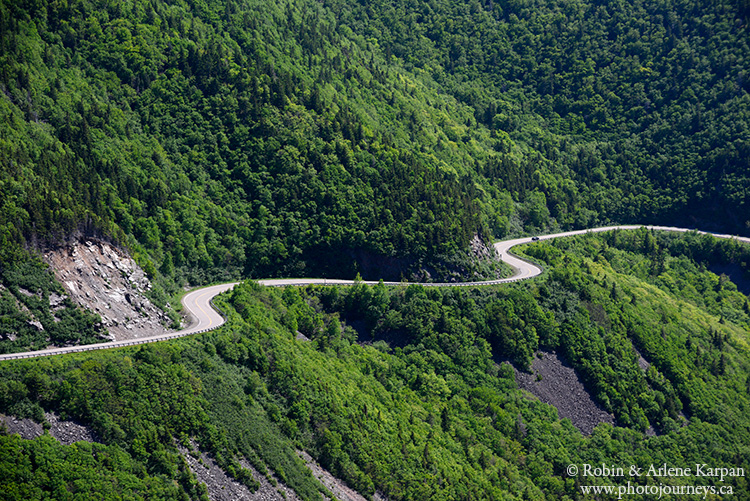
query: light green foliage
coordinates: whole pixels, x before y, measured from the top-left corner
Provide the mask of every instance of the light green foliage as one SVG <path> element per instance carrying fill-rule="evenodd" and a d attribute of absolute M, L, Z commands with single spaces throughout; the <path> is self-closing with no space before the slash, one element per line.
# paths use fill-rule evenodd
<path fill-rule="evenodd" d="M 118 446 L 106 446 L 94 443 L 78 442 L 71 446 L 62 446 L 48 434 L 33 440 L 23 440 L 17 435 L 0 437 L 0 473 L 3 479 L 3 491 L 0 498 L 6 500 L 53 499 L 96 499 L 109 500 L 122 499 L 133 500 L 156 499 L 208 499 L 205 495 L 197 496 L 203 489 L 190 483 L 185 463 L 181 465 L 179 475 L 194 495 L 190 497 L 174 483 L 172 477 L 148 475 L 140 464 Z"/>
<path fill-rule="evenodd" d="M 75 234 L 103 233 L 128 247 L 149 276 L 161 275 L 166 288 L 239 276 L 301 275 L 394 277 L 420 269 L 443 275 L 493 272 L 454 256 L 473 239 L 554 228 L 586 227 L 602 222 L 706 220 L 729 230 L 746 231 L 749 138 L 747 2 L 539 2 L 239 1 L 28 2 L 4 0 L 0 4 L 0 247 L 2 335 L 15 333 L 32 348 L 46 342 L 28 331 L 29 310 L 63 344 L 96 337 L 95 320 L 67 306 L 56 324 L 43 304 L 55 288 L 48 273 L 21 249 Z M 1 437 L 3 477 L 13 495 L 63 497 L 80 481 L 82 494 L 97 497 L 103 480 L 126 483 L 122 497 L 201 498 L 173 443 L 195 438 L 230 474 L 253 489 L 257 485 L 237 461 L 242 454 L 262 472 L 271 468 L 304 499 L 319 499 L 323 490 L 304 468 L 294 450 L 302 448 L 367 496 L 379 489 L 392 499 L 573 499 L 580 493 L 564 472 L 568 463 L 647 464 L 704 463 L 749 469 L 748 299 L 723 277 L 705 270 L 718 262 L 747 269 L 747 249 L 695 235 L 668 237 L 641 231 L 530 245 L 525 251 L 548 266 L 546 276 L 530 284 L 471 290 L 369 287 L 264 290 L 251 282 L 237 288 L 223 306 L 231 320 L 218 332 L 146 347 L 0 365 L 0 411 L 41 421 L 50 409 L 89 424 L 107 445 L 62 447 L 45 438 L 28 443 Z M 523 371 L 539 349 L 556 350 L 570 361 L 598 403 L 615 415 L 619 427 L 601 426 L 586 438 L 552 409 L 517 390 L 508 360 Z M 57 457 L 61 466 L 32 464 L 28 457 Z M 735 480 L 736 499 L 747 497 L 747 481 Z M 638 351 L 651 365 L 645 372 L 638 365 Z M 660 435 L 646 439 L 649 426 Z"/>
<path fill-rule="evenodd" d="M 167 280 L 201 282 L 233 276 L 332 272 L 354 275 L 357 256 L 376 255 L 399 263 L 395 270 L 376 263 L 366 272 L 399 279 L 399 273 L 419 266 L 418 258 L 435 261 L 465 249 L 473 235 L 492 236 L 479 217 L 480 190 L 470 178 L 456 175 L 456 168 L 473 164 L 469 150 L 440 159 L 412 141 L 402 114 L 416 117 L 434 91 L 421 88 L 418 97 L 390 87 L 411 77 L 388 63 L 358 35 L 338 29 L 330 12 L 313 1 L 286 5 L 264 2 L 208 2 L 165 4 L 114 3 L 102 6 L 88 0 L 67 5 L 27 6 L 11 0 L 0 5 L 3 52 L 1 81 L 9 99 L 1 100 L 3 140 L 2 203 L 0 226 L 4 252 L 11 252 L 21 241 L 37 238 L 52 241 L 75 230 L 103 231 L 131 247 L 149 276 L 161 272 Z M 453 123 L 467 113 L 449 98 L 447 113 L 436 103 L 427 110 L 428 122 Z"/>
<path fill-rule="evenodd" d="M 676 461 L 748 468 L 747 410 L 750 406 L 746 297 L 702 267 L 725 262 L 746 262 L 747 248 L 694 235 L 671 236 L 640 230 L 529 244 L 524 251 L 545 263 L 548 272 L 537 281 L 502 287 L 448 288 L 365 286 L 273 289 L 247 281 L 219 302 L 229 321 L 219 330 L 194 337 L 132 349 L 9 363 L 0 366 L 0 411 L 42 420 L 44 408 L 91 425 L 108 446 L 120 448 L 135 468 L 154 478 L 175 477 L 187 497 L 200 496 L 174 450 L 174 439 L 187 443 L 191 436 L 231 474 L 252 487 L 256 484 L 238 462 L 243 455 L 261 472 L 272 470 L 304 499 L 318 499 L 325 490 L 312 479 L 294 450 L 305 449 L 330 471 L 367 496 L 379 491 L 394 499 L 577 498 L 577 484 L 564 473 L 568 464 L 659 465 Z M 616 416 L 617 426 L 601 425 L 587 438 L 549 407 L 517 389 L 508 359 L 523 371 L 537 350 L 558 350 L 576 370 L 594 399 Z M 747 491 L 745 478 L 729 480 L 741 500 Z M 23 449 L 11 468 L 21 469 L 32 452 Z M 706 303 L 681 291 L 704 290 Z M 650 364 L 647 370 L 640 368 L 636 348 Z M 297 339 L 294 325 L 311 340 Z M 25 485 L 18 475 L 12 486 Z M 645 436 L 648 426 L 658 435 Z"/>
<path fill-rule="evenodd" d="M 735 262 L 746 270 L 750 249 L 734 243 L 697 235 L 676 236 L 642 229 L 634 232 L 612 232 L 604 236 L 589 236 L 528 246 L 524 251 L 552 267 L 542 291 L 542 305 L 569 312 L 563 317 L 560 347 L 623 425 L 638 427 L 653 425 L 669 430 L 675 426 L 681 412 L 712 423 L 735 422 L 746 397 L 743 391 L 728 400 L 726 394 L 735 394 L 749 368 L 747 362 L 749 316 L 744 310 L 746 298 L 732 283 L 706 270 L 704 265 Z M 560 306 L 561 301 L 555 297 L 561 289 L 573 291 L 576 305 Z M 637 356 L 636 349 L 652 364 L 647 372 L 640 370 L 635 363 Z"/>

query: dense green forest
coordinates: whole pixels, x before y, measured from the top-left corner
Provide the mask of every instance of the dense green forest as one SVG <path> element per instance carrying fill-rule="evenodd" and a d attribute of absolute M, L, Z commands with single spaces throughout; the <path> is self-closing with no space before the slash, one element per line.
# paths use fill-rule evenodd
<path fill-rule="evenodd" d="M 298 447 L 310 451 L 325 467 L 368 496 L 378 491 L 393 499 L 577 499 L 587 479 L 567 477 L 568 464 L 662 465 L 686 466 L 701 463 L 750 471 L 750 359 L 748 299 L 731 281 L 706 269 L 722 263 L 748 267 L 749 248 L 699 235 L 674 236 L 641 230 L 584 236 L 528 245 L 525 252 L 545 264 L 549 271 L 537 280 L 505 286 L 463 288 L 365 286 L 272 289 L 248 281 L 218 302 L 230 320 L 216 332 L 140 347 L 0 364 L 0 412 L 44 420 L 43 409 L 90 425 L 105 444 L 62 446 L 44 436 L 28 443 L 0 435 L 0 468 L 11 492 L 73 492 L 95 494 L 111 481 L 123 495 L 129 492 L 198 499 L 202 492 L 175 449 L 175 440 L 189 444 L 192 437 L 233 475 L 253 488 L 255 482 L 237 462 L 241 455 L 263 472 L 269 467 L 304 499 L 319 499 L 322 491 L 294 453 Z M 556 410 L 518 389 L 510 362 L 522 371 L 539 350 L 563 352 L 597 401 L 616 416 L 616 426 L 601 424 L 586 437 L 566 419 L 559 421 Z M 641 478 L 641 485 L 731 485 L 736 499 L 748 499 L 748 478 Z M 51 463 L 32 459 L 41 455 L 57 458 L 61 467 L 51 470 Z M 638 366 L 638 352 L 651 363 L 645 371 Z M 93 469 L 105 474 L 92 478 Z"/>
<path fill-rule="evenodd" d="M 152 300 L 164 305 L 185 286 L 238 278 L 249 279 L 217 302 L 229 320 L 217 331 L 147 346 L 0 364 L 0 413 L 45 423 L 45 410 L 90 426 L 103 443 L 62 445 L 46 435 L 30 441 L 0 433 L 0 499 L 69 498 L 206 499 L 208 495 L 177 450 L 198 443 L 231 476 L 253 490 L 259 485 L 239 459 L 246 458 L 262 475 L 272 472 L 306 501 L 329 495 L 296 454 L 303 450 L 368 498 L 379 492 L 391 499 L 578 499 L 587 480 L 567 475 L 568 464 L 658 465 L 750 468 L 750 313 L 747 246 L 696 234 L 676 235 L 639 230 L 531 243 L 520 250 L 546 269 L 537 280 L 505 286 L 453 288 L 367 286 L 270 289 L 249 280 L 276 276 L 448 280 L 503 273 L 467 250 L 495 239 L 617 222 L 667 224 L 750 235 L 750 3 L 746 0 L 395 0 L 125 0 L 0 0 L 0 336 L 28 348 L 94 342 L 106 335 L 97 316 L 76 308 L 37 254 L 82 237 L 103 239 L 128 250 L 154 282 Z M 552 351 L 573 367 L 595 402 L 615 420 L 585 435 L 553 408 L 519 388 L 514 375 Z M 750 499 L 747 479 L 640 478 L 636 482 L 731 486 L 736 499 Z"/>
<path fill-rule="evenodd" d="M 585 227 L 606 221 L 680 223 L 747 233 L 749 87 L 746 1 L 567 2 L 546 1 L 461 2 L 237 1 L 111 1 L 27 2 L 4 0 L 0 5 L 0 194 L 0 246 L 5 261 L 22 245 L 41 246 L 76 233 L 102 234 L 130 248 L 150 274 L 196 283 L 233 276 L 335 275 L 396 278 L 443 261 L 464 272 L 472 266 L 461 256 L 474 234 L 486 242 L 509 234 L 551 228 Z"/>

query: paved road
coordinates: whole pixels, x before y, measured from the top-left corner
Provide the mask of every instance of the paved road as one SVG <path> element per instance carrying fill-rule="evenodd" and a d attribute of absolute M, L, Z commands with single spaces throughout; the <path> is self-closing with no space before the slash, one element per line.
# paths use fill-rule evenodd
<path fill-rule="evenodd" d="M 179 334 L 186 335 L 203 332 L 217 328 L 224 323 L 224 318 L 211 306 L 210 301 L 216 296 L 221 293 L 231 289 L 240 282 L 234 282 L 206 287 L 194 290 L 184 296 L 182 300 L 182 303 L 186 312 L 192 320 L 191 326 L 178 332 Z"/>
<path fill-rule="evenodd" d="M 197 289 L 187 294 L 182 301 L 186 311 L 192 319 L 192 325 L 186 329 L 166 334 L 124 341 L 117 341 L 95 344 L 0 355 L 0 361 L 4 360 L 48 356 L 60 354 L 129 346 L 182 337 L 214 329 L 225 323 L 223 317 L 211 306 L 210 301 L 217 295 L 234 287 L 238 283 L 228 283 Z M 626 226 L 612 226 L 566 232 L 538 237 L 528 237 L 503 241 L 494 244 L 500 258 L 515 270 L 511 277 L 490 281 L 451 283 L 423 283 L 419 285 L 434 287 L 483 286 L 507 283 L 531 278 L 539 275 L 542 271 L 538 266 L 514 256 L 510 251 L 513 246 L 531 242 L 535 239 L 546 240 L 588 233 L 609 231 L 616 229 L 638 229 L 644 225 L 630 225 Z M 261 285 L 270 286 L 308 285 L 312 284 L 327 285 L 353 285 L 353 280 L 307 278 L 293 279 L 264 279 L 256 281 Z M 661 231 L 684 232 L 695 231 L 681 228 L 661 226 L 644 226 L 647 228 Z M 750 238 L 711 233 L 716 238 L 731 238 L 750 243 Z M 394 282 L 384 282 L 385 285 L 410 285 L 410 283 Z M 362 281 L 366 284 L 378 284 L 374 281 Z"/>
<path fill-rule="evenodd" d="M 187 313 L 192 320 L 190 327 L 179 331 L 153 336 L 135 339 L 66 347 L 0 355 L 0 361 L 12 359 L 31 358 L 71 353 L 136 345 L 177 338 L 214 329 L 224 323 L 223 317 L 210 305 L 210 301 L 217 295 L 234 287 L 238 283 L 227 283 L 198 289 L 186 294 L 182 301 Z"/>

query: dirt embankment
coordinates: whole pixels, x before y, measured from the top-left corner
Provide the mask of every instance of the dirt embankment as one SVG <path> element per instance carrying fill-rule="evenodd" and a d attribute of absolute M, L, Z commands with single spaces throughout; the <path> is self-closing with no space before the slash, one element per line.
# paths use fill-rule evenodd
<path fill-rule="evenodd" d="M 544 402 L 557 408 L 560 419 L 568 418 L 584 435 L 590 435 L 598 424 L 604 422 L 614 425 L 614 417 L 601 408 L 592 398 L 578 377 L 574 369 L 565 363 L 557 354 L 542 352 L 540 357 L 534 357 L 531 373 L 516 371 L 516 380 L 519 387 L 530 392 Z"/>
<path fill-rule="evenodd" d="M 151 289 L 151 283 L 141 268 L 126 254 L 106 243 L 95 240 L 87 240 L 45 253 L 44 259 L 52 268 L 56 278 L 62 283 L 73 300 L 89 311 L 99 314 L 112 339 L 117 341 L 151 336 L 166 333 L 169 322 L 168 316 L 158 308 L 145 296 L 145 292 Z"/>

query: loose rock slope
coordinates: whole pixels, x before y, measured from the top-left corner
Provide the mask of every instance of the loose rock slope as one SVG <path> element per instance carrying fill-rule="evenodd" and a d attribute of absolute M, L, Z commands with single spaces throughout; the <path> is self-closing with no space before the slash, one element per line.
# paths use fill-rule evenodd
<path fill-rule="evenodd" d="M 590 435 L 598 424 L 604 422 L 614 425 L 614 417 L 602 409 L 596 404 L 580 380 L 574 369 L 566 364 L 557 354 L 542 352 L 532 363 L 531 373 L 516 371 L 516 379 L 519 387 L 530 392 L 544 402 L 557 408 L 560 419 L 568 418 L 583 434 Z"/>
<path fill-rule="evenodd" d="M 52 268 L 57 279 L 62 283 L 73 300 L 86 309 L 101 316 L 103 325 L 108 329 L 111 339 L 115 341 L 133 339 L 161 334 L 168 332 L 169 317 L 147 298 L 145 294 L 152 286 L 150 280 L 134 260 L 121 251 L 106 243 L 96 240 L 85 240 L 45 253 L 44 259 Z"/>

